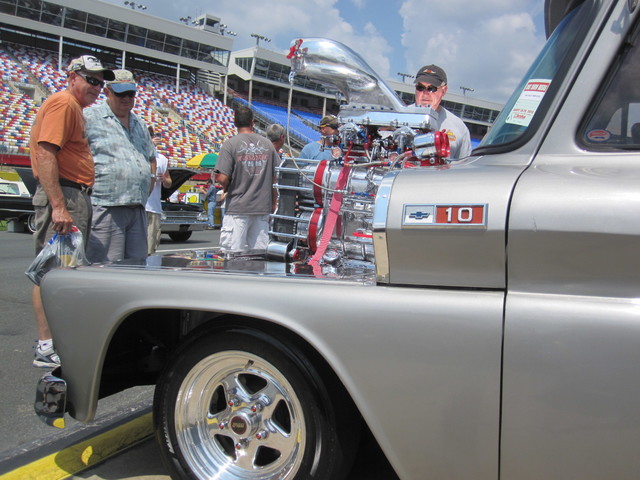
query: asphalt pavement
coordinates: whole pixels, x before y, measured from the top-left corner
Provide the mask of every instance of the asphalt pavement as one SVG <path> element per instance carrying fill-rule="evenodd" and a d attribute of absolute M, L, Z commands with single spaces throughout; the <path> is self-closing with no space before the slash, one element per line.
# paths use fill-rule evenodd
<path fill-rule="evenodd" d="M 67 416 L 67 427 L 62 430 L 47 426 L 38 419 L 33 410 L 36 382 L 46 370 L 32 367 L 34 345 L 37 336 L 31 303 L 32 284 L 24 272 L 35 256 L 31 234 L 0 231 L 0 359 L 2 366 L 0 370 L 0 452 L 0 478 L 4 479 L 4 474 L 20 465 L 75 444 L 85 438 L 91 437 L 121 422 L 142 414 L 149 409 L 152 401 L 153 387 L 136 387 L 99 401 L 97 418 L 89 425 L 78 423 Z M 182 249 L 207 248 L 218 246 L 220 230 L 207 230 L 195 233 L 186 243 L 174 243 L 163 234 L 159 251 Z"/>

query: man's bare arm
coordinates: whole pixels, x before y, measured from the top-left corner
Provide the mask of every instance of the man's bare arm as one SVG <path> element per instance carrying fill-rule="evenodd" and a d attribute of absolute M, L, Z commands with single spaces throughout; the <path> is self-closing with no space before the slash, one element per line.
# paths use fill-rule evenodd
<path fill-rule="evenodd" d="M 152 181 L 150 182 L 150 186 L 148 194 L 150 195 L 154 188 L 156 183 L 157 175 L 157 161 L 155 156 L 154 156 L 149 159 L 150 162 L 151 174 Z"/>
<path fill-rule="evenodd" d="M 276 213 L 275 212 L 277 208 L 278 196 L 278 191 L 274 186 L 272 189 L 272 213 Z"/>
<path fill-rule="evenodd" d="M 218 173 L 218 181 L 222 186 L 225 193 L 228 191 L 228 187 L 230 183 L 230 177 L 224 174 L 220 173 L 219 175 Z"/>
<path fill-rule="evenodd" d="M 39 142 L 36 148 L 36 155 L 38 167 L 38 180 L 47 195 L 50 204 L 52 208 L 52 226 L 53 230 L 62 234 L 68 234 L 73 224 L 73 220 L 66 207 L 66 202 L 59 181 L 60 180 L 57 160 L 56 156 L 59 149 L 57 146 L 47 142 Z"/>

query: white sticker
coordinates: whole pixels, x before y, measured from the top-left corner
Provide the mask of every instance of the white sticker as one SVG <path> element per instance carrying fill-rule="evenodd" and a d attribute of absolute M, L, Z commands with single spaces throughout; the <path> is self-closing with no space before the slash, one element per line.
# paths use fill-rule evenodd
<path fill-rule="evenodd" d="M 608 130 L 600 129 L 595 129 L 597 130 L 592 130 L 587 133 L 587 137 L 589 141 L 594 142 L 605 142 L 611 139 L 611 134 Z"/>
<path fill-rule="evenodd" d="M 508 116 L 506 122 L 512 124 L 528 127 L 535 113 L 550 85 L 551 80 L 541 79 L 531 79 L 526 85 L 523 91 Z"/>

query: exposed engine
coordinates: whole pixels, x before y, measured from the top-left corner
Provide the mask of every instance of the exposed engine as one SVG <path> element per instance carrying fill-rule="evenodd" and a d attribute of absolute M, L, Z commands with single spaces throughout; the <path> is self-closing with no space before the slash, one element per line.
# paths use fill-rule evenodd
<path fill-rule="evenodd" d="M 292 41 L 289 57 L 292 62 L 291 83 L 296 75 L 301 74 L 340 92 L 347 103 L 341 106 L 338 118 L 340 124 L 338 136 L 322 137 L 323 149 L 330 149 L 333 160 L 285 159 L 277 169 L 278 210 L 272 217 L 271 237 L 267 253 L 270 259 L 284 261 L 299 267 L 307 265 L 325 272 L 340 268 L 375 269 L 375 257 L 373 235 L 374 208 L 379 187 L 386 174 L 397 169 L 444 165 L 450 153 L 448 135 L 434 129 L 435 114 L 430 108 L 406 107 L 391 88 L 353 51 L 340 43 L 325 39 L 311 38 Z"/>

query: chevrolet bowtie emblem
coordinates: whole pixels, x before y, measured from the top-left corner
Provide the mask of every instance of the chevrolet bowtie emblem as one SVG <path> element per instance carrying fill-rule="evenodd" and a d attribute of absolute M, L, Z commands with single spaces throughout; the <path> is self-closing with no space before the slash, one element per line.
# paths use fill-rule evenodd
<path fill-rule="evenodd" d="M 432 214 L 429 212 L 415 211 L 417 212 L 411 212 L 409 216 L 411 219 L 420 220 L 428 218 Z"/>

